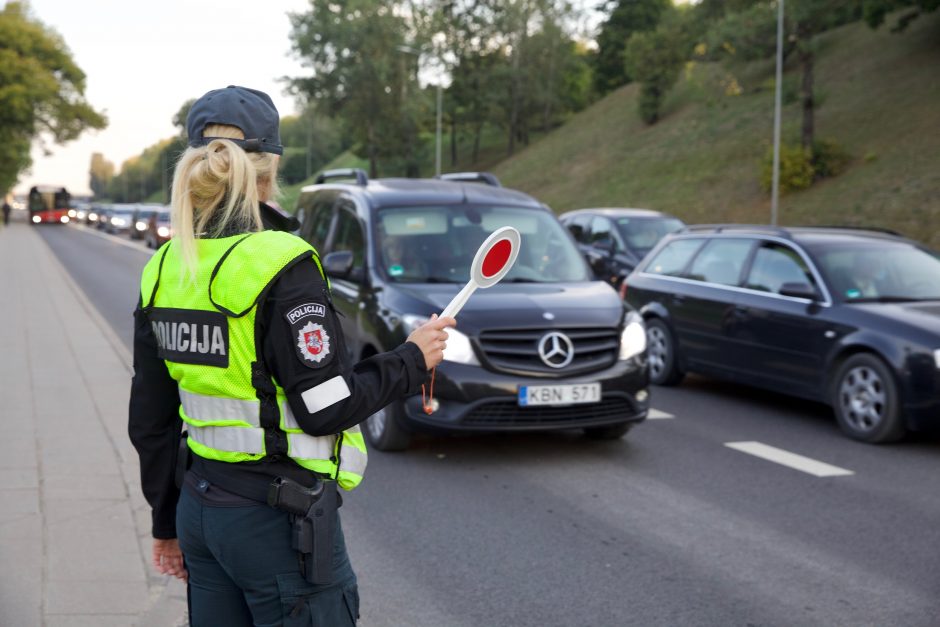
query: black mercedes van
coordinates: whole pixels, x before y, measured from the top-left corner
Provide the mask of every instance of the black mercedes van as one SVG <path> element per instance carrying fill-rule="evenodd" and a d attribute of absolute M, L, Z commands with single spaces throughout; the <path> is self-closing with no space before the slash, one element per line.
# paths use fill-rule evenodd
<path fill-rule="evenodd" d="M 499 226 L 513 226 L 522 234 L 520 253 L 512 269 L 498 285 L 477 291 L 458 315 L 457 330 L 451 330 L 443 362 L 436 370 L 431 414 L 425 412 L 420 394 L 389 406 L 369 418 L 363 429 L 369 444 L 380 450 L 404 450 L 414 431 L 518 431 L 578 428 L 592 438 L 617 439 L 646 417 L 649 401 L 645 327 L 640 316 L 628 308 L 609 284 L 593 279 L 570 234 L 547 207 L 524 193 L 503 188 L 490 173 L 447 174 L 438 179 L 369 179 L 361 169 L 323 172 L 299 197 L 296 214 L 301 224 L 298 234 L 316 247 L 331 281 L 333 298 L 353 360 L 397 347 L 420 322 L 441 311 L 468 281 L 471 262 L 481 242 Z"/>

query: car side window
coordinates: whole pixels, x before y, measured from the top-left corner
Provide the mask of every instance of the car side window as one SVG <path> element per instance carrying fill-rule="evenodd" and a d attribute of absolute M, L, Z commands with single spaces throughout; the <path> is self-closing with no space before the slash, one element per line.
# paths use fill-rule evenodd
<path fill-rule="evenodd" d="M 363 230 L 358 218 L 353 209 L 347 206 L 341 206 L 337 216 L 336 234 L 332 243 L 331 252 L 342 251 L 351 251 L 353 255 L 353 266 L 349 276 L 354 279 L 363 276 L 365 264 L 365 248 Z"/>
<path fill-rule="evenodd" d="M 680 276 L 691 258 L 702 245 L 703 239 L 699 238 L 676 239 L 666 244 L 646 266 L 644 272 L 661 275 L 672 276 Z"/>
<path fill-rule="evenodd" d="M 689 278 L 696 280 L 724 285 L 735 286 L 739 284 L 743 268 L 754 243 L 753 239 L 728 238 L 730 239 L 714 239 L 708 242 L 694 260 L 689 272 Z"/>
<path fill-rule="evenodd" d="M 616 249 L 617 242 L 614 233 L 614 227 L 612 223 L 607 217 L 595 216 L 591 222 L 590 229 L 590 243 L 595 245 L 599 244 L 609 246 L 614 245 Z"/>
<path fill-rule="evenodd" d="M 801 283 L 816 287 L 816 283 L 803 258 L 793 249 L 784 245 L 773 243 L 765 243 L 756 253 L 745 286 L 750 289 L 778 293 L 784 283 Z"/>

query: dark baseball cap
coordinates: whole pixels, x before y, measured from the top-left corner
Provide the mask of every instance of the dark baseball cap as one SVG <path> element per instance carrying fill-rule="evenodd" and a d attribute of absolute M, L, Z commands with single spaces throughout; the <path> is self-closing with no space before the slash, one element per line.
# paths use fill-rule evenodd
<path fill-rule="evenodd" d="M 230 139 L 247 152 L 264 152 L 282 155 L 283 151 L 279 134 L 279 114 L 270 97 L 264 92 L 240 86 L 229 86 L 225 88 L 209 91 L 195 102 L 191 108 L 187 118 L 187 130 L 189 146 L 194 147 L 204 146 L 215 138 L 202 136 L 206 126 L 213 124 L 227 125 L 239 128 L 245 136 L 244 140 Z"/>

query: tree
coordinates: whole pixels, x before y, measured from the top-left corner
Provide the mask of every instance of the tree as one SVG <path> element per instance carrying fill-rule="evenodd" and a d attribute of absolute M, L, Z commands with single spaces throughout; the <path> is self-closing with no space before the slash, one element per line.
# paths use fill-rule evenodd
<path fill-rule="evenodd" d="M 419 125 L 414 105 L 415 95 L 420 94 L 415 77 L 402 57 L 401 47 L 421 48 L 420 42 L 414 41 L 415 30 L 404 15 L 416 21 L 421 14 L 418 6 L 411 4 L 408 13 L 395 4 L 388 5 L 370 0 L 311 0 L 307 12 L 290 14 L 292 28 L 290 36 L 293 51 L 311 71 L 311 76 L 294 78 L 289 82 L 295 93 L 323 105 L 327 114 L 341 116 L 363 155 L 370 162 L 370 175 L 378 176 L 380 159 L 400 159 L 414 172 L 416 161 Z"/>
<path fill-rule="evenodd" d="M 10 1 L 0 10 L 0 191 L 12 187 L 20 173 L 31 165 L 30 149 L 34 139 L 48 138 L 59 144 L 75 139 L 88 128 L 100 129 L 106 126 L 106 116 L 94 110 L 84 97 L 85 75 L 73 60 L 65 43 L 59 35 L 31 16 L 24 2 Z"/>
<path fill-rule="evenodd" d="M 104 158 L 103 154 L 97 152 L 92 154 L 90 166 L 90 181 L 89 185 L 95 197 L 99 199 L 107 195 L 110 182 L 114 175 L 114 164 Z"/>
<path fill-rule="evenodd" d="M 801 132 L 801 143 L 804 149 L 810 153 L 815 149 L 815 78 L 816 36 L 828 30 L 857 19 L 860 15 L 860 0 L 830 0 L 826 2 L 815 0 L 787 0 L 785 7 L 785 30 L 784 57 L 796 56 L 801 70 L 800 100 L 802 113 Z M 764 0 L 740 12 L 728 14 L 714 26 L 711 32 L 712 49 L 746 60 L 770 57 L 775 51 L 777 10 L 775 2 Z"/>
<path fill-rule="evenodd" d="M 899 17 L 892 31 L 901 32 L 906 29 L 908 25 L 922 13 L 932 12 L 940 8 L 940 0 L 862 0 L 864 19 L 872 29 L 877 28 L 884 23 L 888 13 L 902 8 L 911 9 Z"/>
<path fill-rule="evenodd" d="M 613 7 L 609 18 L 602 26 L 597 38 L 598 50 L 594 65 L 594 78 L 595 86 L 599 93 L 604 94 L 629 82 L 634 78 L 629 75 L 624 62 L 624 52 L 628 41 L 633 34 L 650 31 L 656 28 L 662 16 L 672 5 L 671 0 L 608 0 L 601 5 L 607 8 Z"/>
<path fill-rule="evenodd" d="M 659 120 L 663 98 L 676 81 L 685 58 L 684 50 L 677 30 L 670 27 L 662 27 L 650 32 L 635 33 L 629 40 L 625 52 L 625 63 L 630 73 L 641 86 L 639 98 L 639 111 L 642 119 L 648 124 L 654 124 Z"/>
<path fill-rule="evenodd" d="M 191 98 L 183 103 L 178 111 L 174 115 L 172 119 L 173 125 L 178 129 L 180 136 L 186 138 L 188 130 L 187 127 L 187 121 L 190 110 L 195 103 L 197 99 Z"/>

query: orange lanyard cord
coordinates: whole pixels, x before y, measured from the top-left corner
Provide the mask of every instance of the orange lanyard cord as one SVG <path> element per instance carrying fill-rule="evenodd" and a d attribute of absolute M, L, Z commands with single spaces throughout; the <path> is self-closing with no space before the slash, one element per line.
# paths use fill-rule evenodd
<path fill-rule="evenodd" d="M 432 368 L 432 372 L 430 384 L 430 392 L 426 399 L 425 392 L 425 384 L 422 384 L 422 406 L 424 411 L 427 415 L 431 415 L 435 409 L 432 408 L 434 389 L 434 383 L 436 368 Z"/>

